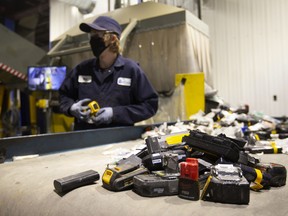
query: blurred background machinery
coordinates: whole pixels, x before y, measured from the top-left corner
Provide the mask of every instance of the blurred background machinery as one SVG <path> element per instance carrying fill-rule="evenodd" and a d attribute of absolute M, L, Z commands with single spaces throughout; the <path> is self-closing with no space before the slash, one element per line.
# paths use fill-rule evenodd
<path fill-rule="evenodd" d="M 142 123 L 147 124 L 188 119 L 191 114 L 205 109 L 204 85 L 206 80 L 209 79 L 210 67 L 209 44 L 209 30 L 207 25 L 190 12 L 185 9 L 153 2 L 147 2 L 117 9 L 103 14 L 114 18 L 121 24 L 123 31 L 121 38 L 121 43 L 123 50 L 123 56 L 131 58 L 140 64 L 160 96 L 159 111 L 154 117 Z M 41 48 L 19 36 L 4 26 L 0 26 L 2 47 L 1 52 L 0 74 L 2 102 L 1 113 L 3 136 L 57 132 L 70 131 L 73 127 L 73 119 L 58 113 L 58 91 L 30 89 L 26 86 L 29 80 L 28 68 L 32 66 L 58 66 L 65 65 L 68 73 L 77 64 L 85 59 L 93 58 L 87 35 L 80 31 L 77 24 L 51 42 L 51 49 Z M 20 128 L 16 132 L 7 133 L 8 125 L 16 125 L 16 121 Z M 93 16 L 83 21 L 90 22 L 98 16 Z M 191 81 L 195 84 L 190 85 Z"/>

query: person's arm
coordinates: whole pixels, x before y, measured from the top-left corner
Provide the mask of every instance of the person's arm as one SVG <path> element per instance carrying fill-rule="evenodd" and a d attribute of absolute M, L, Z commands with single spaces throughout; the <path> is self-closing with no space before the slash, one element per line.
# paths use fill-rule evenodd
<path fill-rule="evenodd" d="M 70 108 L 77 100 L 78 95 L 77 90 L 77 76 L 75 76 L 76 72 L 76 69 L 73 69 L 68 75 L 63 82 L 59 90 L 60 110 L 63 113 L 68 116 L 72 116 L 70 112 L 69 113 Z"/>

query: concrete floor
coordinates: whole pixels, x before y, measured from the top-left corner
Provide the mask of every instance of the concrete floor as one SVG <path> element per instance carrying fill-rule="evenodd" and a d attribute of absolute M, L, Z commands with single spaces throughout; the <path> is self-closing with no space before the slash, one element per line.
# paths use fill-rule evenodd
<path fill-rule="evenodd" d="M 120 151 L 131 148 L 142 142 L 138 140 L 83 149 L 42 156 L 36 158 L 19 161 L 0 163 L 0 216 L 7 216 L 48 215 L 55 216 L 59 215 L 63 216 L 114 215 L 138 215 L 136 216 L 147 215 L 151 216 L 156 215 L 206 216 L 204 215 L 223 216 L 227 215 L 244 216 L 256 215 L 259 216 L 288 216 L 287 202 L 288 198 L 288 187 L 286 186 L 258 192 L 250 191 L 250 205 L 238 205 L 217 203 L 205 201 L 191 201 L 182 199 L 177 196 L 170 196 L 151 198 L 142 197 L 130 190 L 121 192 L 112 192 L 103 188 L 101 178 L 107 163 L 111 161 L 111 154 L 103 154 L 109 151 Z M 59 196 L 54 190 L 53 181 L 59 178 L 85 171 L 91 169 L 100 173 L 100 180 L 93 184 L 78 188 L 68 193 L 63 196 Z M 282 164 L 287 166 L 288 162 L 288 155 L 281 154 L 276 155 L 264 155 L 260 156 L 262 162 L 273 162 Z"/>

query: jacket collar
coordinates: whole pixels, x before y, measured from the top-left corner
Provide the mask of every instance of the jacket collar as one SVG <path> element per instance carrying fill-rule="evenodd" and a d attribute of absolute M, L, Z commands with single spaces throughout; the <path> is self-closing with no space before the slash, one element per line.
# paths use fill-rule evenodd
<path fill-rule="evenodd" d="M 119 54 L 114 64 L 114 67 L 120 67 L 124 66 L 124 60 L 123 56 L 122 56 Z"/>
<path fill-rule="evenodd" d="M 112 67 L 117 68 L 124 66 L 124 58 L 123 56 L 119 54 L 116 59 Z M 99 64 L 97 58 L 95 58 L 93 62 L 93 67 L 95 68 L 99 68 Z"/>

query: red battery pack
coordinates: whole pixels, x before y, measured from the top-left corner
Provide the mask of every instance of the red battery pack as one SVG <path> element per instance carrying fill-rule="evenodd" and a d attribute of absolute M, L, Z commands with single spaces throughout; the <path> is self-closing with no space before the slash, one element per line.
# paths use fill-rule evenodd
<path fill-rule="evenodd" d="M 198 182 L 199 177 L 198 160 L 195 158 L 188 158 L 187 157 L 186 162 L 181 162 L 180 165 L 180 175 L 179 179 L 178 196 L 181 198 L 192 200 L 199 200 L 200 195 L 200 191 L 199 180 Z"/>

